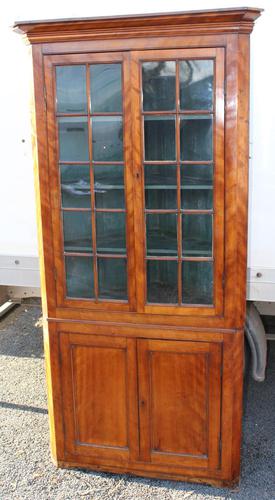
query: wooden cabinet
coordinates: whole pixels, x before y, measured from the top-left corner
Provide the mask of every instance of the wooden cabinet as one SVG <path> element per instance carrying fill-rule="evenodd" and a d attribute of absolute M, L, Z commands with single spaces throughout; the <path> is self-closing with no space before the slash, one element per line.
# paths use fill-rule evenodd
<path fill-rule="evenodd" d="M 17 23 L 16 29 L 25 33 L 32 46 L 34 70 L 34 98 L 35 166 L 43 300 L 45 349 L 46 353 L 52 454 L 58 466 L 79 466 L 157 477 L 203 481 L 213 484 L 233 484 L 239 478 L 242 398 L 243 333 L 245 312 L 248 134 L 249 36 L 260 9 L 241 8 L 227 10 L 95 19 L 28 22 Z"/>

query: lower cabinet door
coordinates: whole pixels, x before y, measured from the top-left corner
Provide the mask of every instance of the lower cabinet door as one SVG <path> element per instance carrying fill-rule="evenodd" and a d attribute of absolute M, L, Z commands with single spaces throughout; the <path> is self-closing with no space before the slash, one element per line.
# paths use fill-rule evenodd
<path fill-rule="evenodd" d="M 136 353 L 136 341 L 131 339 L 92 335 L 60 333 L 63 410 L 65 433 L 65 453 L 70 455 L 79 456 L 81 461 L 85 461 L 85 456 L 95 458 L 95 462 L 107 460 L 109 464 L 125 463 L 129 461 L 131 453 L 135 450 L 138 444 L 137 431 L 138 426 L 137 422 Z"/>
<path fill-rule="evenodd" d="M 221 347 L 218 343 L 156 340 L 138 340 L 139 407 L 140 429 L 140 459 L 153 465 L 163 466 L 167 465 L 174 466 L 205 468 L 215 470 L 219 465 L 221 378 Z"/>

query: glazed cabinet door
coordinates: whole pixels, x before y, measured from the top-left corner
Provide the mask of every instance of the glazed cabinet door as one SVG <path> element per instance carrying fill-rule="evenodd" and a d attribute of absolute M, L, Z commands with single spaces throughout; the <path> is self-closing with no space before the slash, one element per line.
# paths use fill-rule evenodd
<path fill-rule="evenodd" d="M 154 340 L 138 340 L 139 400 L 140 430 L 140 458 L 145 461 L 158 466 L 164 465 L 211 469 L 217 468 L 219 463 L 221 392 L 221 347 L 218 343 Z"/>
<path fill-rule="evenodd" d="M 222 48 L 167 50 L 150 50 L 135 52 L 131 55 L 132 86 L 135 188 L 136 252 L 137 305 L 140 312 L 204 316 L 211 316 L 221 314 L 223 307 L 224 225 L 224 53 Z"/>
<path fill-rule="evenodd" d="M 49 145 L 49 176 L 52 226 L 55 267 L 57 305 L 61 306 L 128 311 L 133 309 L 135 302 L 133 226 L 133 218 L 130 121 L 129 64 L 128 55 L 121 53 L 71 54 L 45 57 L 45 72 Z"/>
<path fill-rule="evenodd" d="M 131 339 L 64 333 L 60 333 L 60 345 L 62 364 L 62 390 L 65 433 L 66 438 L 65 453 L 74 456 L 78 455 L 89 458 L 95 458 L 100 461 L 107 459 L 109 463 L 127 463 L 136 449 L 137 435 L 136 364 L 135 341 Z"/>

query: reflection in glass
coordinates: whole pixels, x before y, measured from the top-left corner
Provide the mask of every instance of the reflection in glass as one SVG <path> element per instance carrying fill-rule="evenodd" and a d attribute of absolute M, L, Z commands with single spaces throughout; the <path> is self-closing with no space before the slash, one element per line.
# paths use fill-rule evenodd
<path fill-rule="evenodd" d="M 90 170 L 88 165 L 60 165 L 61 181 L 61 186 L 62 206 L 65 208 L 90 208 L 91 204 L 90 189 Z"/>
<path fill-rule="evenodd" d="M 66 281 L 67 297 L 78 298 L 94 298 L 94 288 L 93 265 L 93 257 L 87 257 L 65 256 L 66 277 Z"/>
<path fill-rule="evenodd" d="M 212 256 L 212 214 L 182 214 L 182 252 L 183 256 Z"/>
<path fill-rule="evenodd" d="M 94 161 L 123 161 L 123 132 L 122 117 L 118 116 L 97 116 L 92 118 L 92 153 Z"/>
<path fill-rule="evenodd" d="M 99 294 L 99 298 L 104 299 L 108 299 L 127 300 L 127 272 L 126 259 L 112 258 L 98 258 L 98 276 Z"/>
<path fill-rule="evenodd" d="M 208 161 L 213 159 L 213 140 L 212 121 L 212 117 L 207 115 L 192 115 L 181 118 L 180 125 L 180 138 L 181 160 L 198 161 Z"/>
<path fill-rule="evenodd" d="M 213 208 L 213 165 L 198 165 L 186 164 L 181 166 L 181 207 L 184 209 L 194 209 L 201 210 Z"/>
<path fill-rule="evenodd" d="M 94 178 L 95 200 L 96 208 L 125 208 L 124 193 L 124 167 L 121 165 L 116 165 L 112 166 L 106 165 L 94 165 Z"/>
<path fill-rule="evenodd" d="M 184 60 L 179 63 L 180 75 L 180 108 L 184 110 L 212 110 L 213 106 L 213 71 L 214 65 L 213 60 Z"/>
<path fill-rule="evenodd" d="M 176 88 L 175 83 L 175 78 L 176 66 L 175 61 L 153 61 L 151 62 L 146 62 L 142 64 L 142 79 L 143 101 L 143 111 L 152 111 L 156 110 L 160 111 L 167 110 L 175 110 L 175 92 Z"/>
<path fill-rule="evenodd" d="M 213 262 L 207 262 L 183 261 L 182 266 L 182 301 L 186 304 L 213 304 Z"/>
<path fill-rule="evenodd" d="M 160 261 L 148 260 L 147 263 L 147 302 L 154 303 L 171 303 L 175 304 L 178 300 L 177 279 L 177 273 L 178 265 L 177 261 Z"/>
<path fill-rule="evenodd" d="M 59 157 L 60 161 L 89 161 L 88 142 L 88 133 L 87 118 L 81 117 L 68 117 L 64 118 L 58 118 L 59 130 Z"/>
<path fill-rule="evenodd" d="M 90 77 L 91 99 L 91 106 L 92 112 L 121 112 L 122 110 L 121 72 L 121 64 L 95 64 L 90 66 Z"/>
<path fill-rule="evenodd" d="M 120 254 L 126 254 L 125 226 L 125 213 L 121 212 L 97 212 L 96 215 L 96 226 L 97 248 L 97 253 Z"/>
<path fill-rule="evenodd" d="M 175 117 L 171 116 L 152 116 L 148 115 L 144 117 L 144 131 L 145 153 L 145 160 L 161 161 L 162 160 L 176 160 L 175 143 Z"/>
<path fill-rule="evenodd" d="M 85 113 L 87 110 L 86 85 L 86 70 L 85 66 L 76 65 L 72 66 L 56 66 L 56 85 L 57 107 L 57 113 Z"/>
<path fill-rule="evenodd" d="M 145 204 L 147 209 L 172 209 L 177 207 L 177 174 L 175 165 L 144 165 L 145 175 Z"/>
<path fill-rule="evenodd" d="M 147 214 L 146 217 L 147 246 L 147 255 L 164 256 L 166 255 L 173 256 L 177 255 L 177 214 L 165 214 Z"/>
<path fill-rule="evenodd" d="M 92 244 L 91 211 L 63 211 L 63 221 L 64 243 L 64 247 L 65 251 L 70 252 L 70 251 L 77 252 L 92 252 Z"/>

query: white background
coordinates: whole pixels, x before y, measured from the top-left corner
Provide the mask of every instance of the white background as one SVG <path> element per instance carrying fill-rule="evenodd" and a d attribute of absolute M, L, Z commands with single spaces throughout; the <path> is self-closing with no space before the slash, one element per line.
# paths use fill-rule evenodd
<path fill-rule="evenodd" d="M 238 1 L 226 0 L 141 0 L 134 2 L 123 0 L 96 2 L 79 0 L 71 2 L 67 0 L 40 2 L 36 0 L 8 0 L 2 8 L 0 23 L 1 68 L 0 87 L 1 112 L 0 127 L 1 146 L 0 150 L 1 166 L 0 191 L 0 255 L 37 256 L 37 243 L 31 148 L 31 137 L 29 113 L 29 92 L 31 77 L 31 67 L 28 47 L 24 43 L 21 36 L 12 32 L 13 21 L 75 17 L 87 17 L 122 14 L 222 8 L 243 6 Z M 249 244 L 248 265 L 252 270 L 269 268 L 275 270 L 275 167 L 274 158 L 275 136 L 275 105 L 274 58 L 275 1 L 270 0 L 249 0 L 249 6 L 266 9 L 256 23 L 251 39 L 251 97 L 250 130 L 251 154 L 250 169 L 249 204 Z"/>

